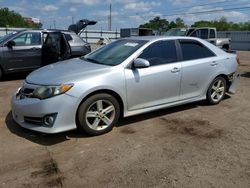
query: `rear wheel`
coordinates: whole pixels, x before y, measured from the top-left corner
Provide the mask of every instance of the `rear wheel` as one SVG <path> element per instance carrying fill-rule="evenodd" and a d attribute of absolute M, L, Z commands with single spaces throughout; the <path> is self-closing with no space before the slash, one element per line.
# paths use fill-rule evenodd
<path fill-rule="evenodd" d="M 118 120 L 120 113 L 120 109 L 119 104 L 116 99 L 112 96 L 108 94 L 102 93 L 104 94 L 97 94 L 90 97 L 81 104 L 79 108 L 77 117 L 78 121 L 78 127 L 80 130 L 85 132 L 91 135 L 98 135 L 103 134 L 112 130 L 113 127 Z"/>
<path fill-rule="evenodd" d="M 218 77 L 213 80 L 213 81 L 210 85 L 207 92 L 207 99 L 210 104 L 217 104 L 224 98 L 226 91 L 226 80 L 222 77 Z"/>
<path fill-rule="evenodd" d="M 0 80 L 2 80 L 4 74 L 2 69 L 1 68 L 0 66 Z"/>

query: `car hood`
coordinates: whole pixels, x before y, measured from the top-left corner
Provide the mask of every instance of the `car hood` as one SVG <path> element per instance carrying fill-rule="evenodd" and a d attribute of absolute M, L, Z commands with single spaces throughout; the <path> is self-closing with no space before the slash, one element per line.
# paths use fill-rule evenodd
<path fill-rule="evenodd" d="M 59 85 L 65 83 L 71 83 L 76 81 L 81 80 L 85 77 L 89 78 L 89 77 L 94 75 L 99 74 L 106 72 L 110 69 L 110 66 L 97 64 L 86 61 L 83 60 L 79 58 L 74 58 L 76 59 L 72 59 L 52 64 L 46 66 L 36 70 L 29 74 L 26 80 L 27 83 L 41 85 Z"/>

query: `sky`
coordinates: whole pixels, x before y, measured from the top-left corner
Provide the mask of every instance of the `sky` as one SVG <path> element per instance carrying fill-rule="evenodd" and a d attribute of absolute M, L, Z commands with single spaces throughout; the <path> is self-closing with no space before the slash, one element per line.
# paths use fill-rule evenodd
<path fill-rule="evenodd" d="M 228 21 L 239 22 L 245 22 L 250 21 L 250 0 L 183 0 L 113 0 L 35 0 L 0 0 L 0 7 L 6 7 L 19 13 L 25 17 L 32 17 L 39 18 L 43 24 L 43 28 L 50 28 L 67 29 L 70 24 L 80 19 L 89 19 L 99 21 L 95 26 L 89 26 L 88 29 L 98 29 L 107 30 L 108 28 L 109 6 L 112 5 L 112 30 L 118 30 L 121 28 L 130 28 L 137 27 L 142 24 L 157 16 L 164 18 L 170 21 L 174 20 L 178 17 L 182 18 L 187 25 L 191 25 L 195 22 L 201 20 L 217 20 L 224 16 Z"/>

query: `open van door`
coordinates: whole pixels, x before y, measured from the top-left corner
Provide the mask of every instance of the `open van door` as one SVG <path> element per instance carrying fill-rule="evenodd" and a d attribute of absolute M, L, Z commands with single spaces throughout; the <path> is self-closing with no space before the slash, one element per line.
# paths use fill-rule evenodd
<path fill-rule="evenodd" d="M 80 20 L 75 24 L 70 25 L 68 28 L 68 30 L 72 31 L 79 35 L 80 35 L 81 31 L 87 27 L 89 25 L 94 25 L 98 22 L 96 21 L 91 20 L 83 19 L 81 20 Z"/>
<path fill-rule="evenodd" d="M 56 31 L 54 32 L 44 32 L 43 35 L 44 42 L 42 46 L 42 65 L 46 65 L 70 58 L 71 56 L 71 50 L 70 46 L 63 33 Z"/>

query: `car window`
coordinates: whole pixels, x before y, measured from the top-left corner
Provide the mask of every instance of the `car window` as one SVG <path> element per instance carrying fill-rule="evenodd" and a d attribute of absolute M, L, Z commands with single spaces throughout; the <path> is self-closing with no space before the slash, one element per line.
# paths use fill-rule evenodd
<path fill-rule="evenodd" d="M 175 42 L 174 40 L 170 40 L 168 41 L 159 41 L 154 43 L 147 47 L 139 57 L 145 59 L 149 61 L 151 66 L 153 66 L 165 64 L 175 62 L 177 61 L 177 56 Z"/>
<path fill-rule="evenodd" d="M 69 41 L 73 40 L 73 39 L 70 34 L 65 34 L 65 37 L 67 41 Z"/>
<path fill-rule="evenodd" d="M 215 38 L 215 30 L 214 29 L 210 29 L 209 38 Z"/>
<path fill-rule="evenodd" d="M 38 32 L 31 32 L 29 33 L 24 33 L 18 36 L 14 39 L 12 40 L 15 42 L 16 46 L 23 46 L 36 45 L 40 45 L 41 43 L 41 34 Z"/>
<path fill-rule="evenodd" d="M 77 43 L 86 43 L 84 40 L 77 35 L 75 34 L 71 34 L 71 38 L 72 37 L 74 42 Z"/>
<path fill-rule="evenodd" d="M 187 40 L 180 40 L 180 44 L 182 52 L 183 60 L 193 60 L 202 58 L 211 57 L 215 56 L 215 54 L 210 50 L 202 44 L 201 43 L 197 41 Z"/>
<path fill-rule="evenodd" d="M 195 30 L 191 35 L 192 37 L 196 37 L 204 39 L 208 39 L 208 29 L 197 29 L 199 30 Z"/>
<path fill-rule="evenodd" d="M 125 60 L 148 41 L 143 40 L 127 39 L 120 39 L 102 47 L 83 57 L 81 58 L 84 60 L 91 61 L 89 62 L 100 64 L 113 66 L 117 65 L 121 63 Z"/>

